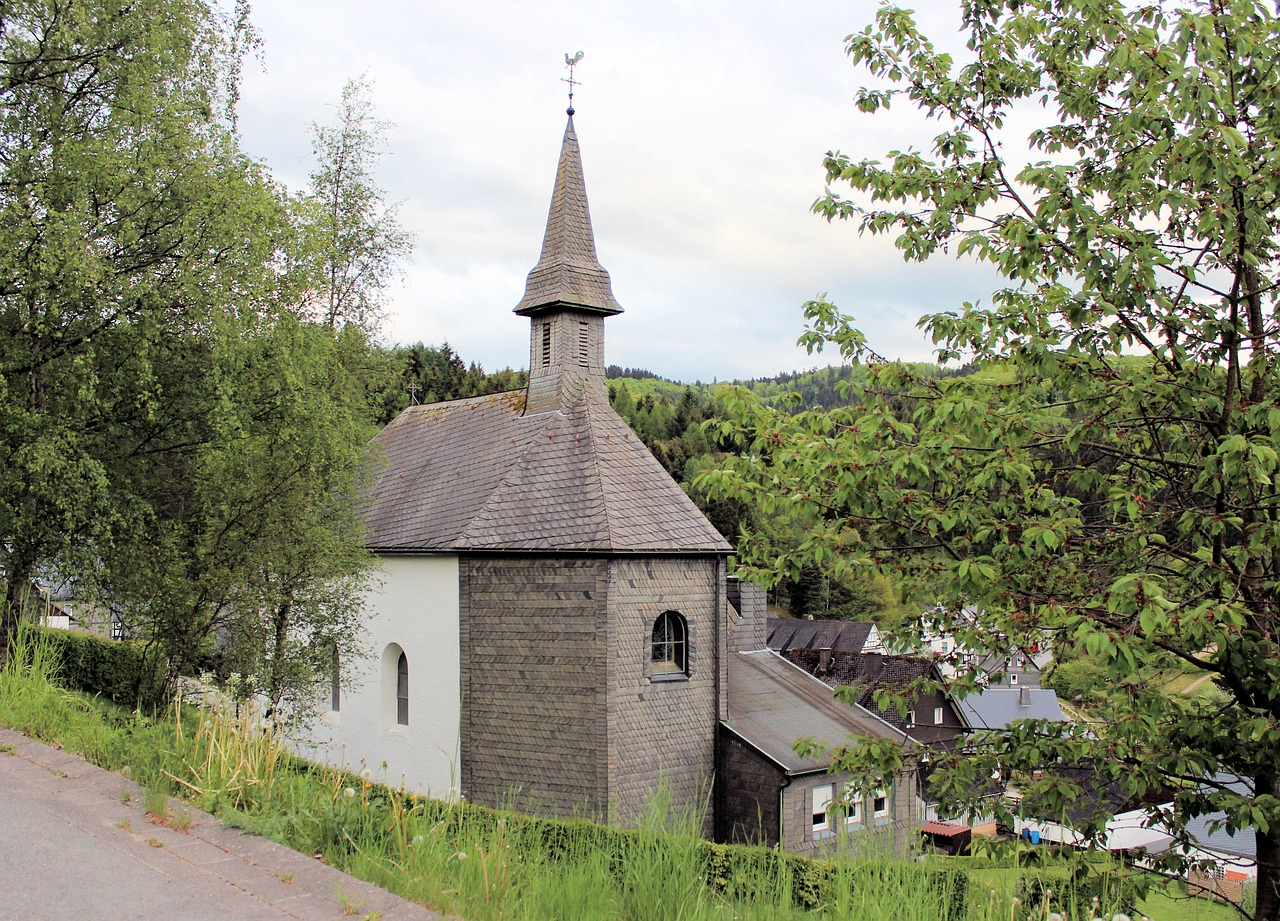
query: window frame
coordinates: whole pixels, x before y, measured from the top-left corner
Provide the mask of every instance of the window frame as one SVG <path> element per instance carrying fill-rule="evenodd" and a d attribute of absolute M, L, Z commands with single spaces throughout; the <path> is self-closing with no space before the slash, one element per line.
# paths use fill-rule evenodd
<path fill-rule="evenodd" d="M 396 668 L 396 726 L 406 727 L 409 725 L 409 676 L 407 654 L 401 649 Z"/>
<path fill-rule="evenodd" d="M 687 621 L 679 611 L 669 610 L 659 615 L 653 622 L 650 634 L 649 670 L 651 680 L 662 681 L 687 679 L 689 674 L 688 635 Z"/>
<path fill-rule="evenodd" d="M 815 838 L 828 836 L 832 833 L 831 812 L 830 808 L 835 794 L 835 785 L 830 783 L 813 787 L 810 791 L 810 811 L 811 815 L 810 828 L 811 836 Z"/>

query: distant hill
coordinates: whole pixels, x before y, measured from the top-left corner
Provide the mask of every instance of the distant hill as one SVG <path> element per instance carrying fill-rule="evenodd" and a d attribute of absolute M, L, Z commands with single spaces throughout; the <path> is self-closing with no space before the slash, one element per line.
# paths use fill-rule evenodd
<path fill-rule="evenodd" d="M 647 370 L 609 365 L 605 375 L 611 382 L 624 384 L 631 395 L 638 400 L 648 395 L 656 399 L 664 395 L 669 400 L 679 400 L 686 390 L 691 390 L 702 400 L 709 399 L 715 387 L 728 383 L 748 388 L 766 402 L 776 404 L 786 401 L 791 394 L 798 394 L 800 399 L 797 409 L 844 406 L 855 401 L 866 380 L 866 368 L 845 365 L 786 372 L 773 376 L 728 382 L 683 384 L 663 378 Z M 934 363 L 907 363 L 918 371 L 949 376 L 970 373 L 971 369 L 939 369 Z"/>

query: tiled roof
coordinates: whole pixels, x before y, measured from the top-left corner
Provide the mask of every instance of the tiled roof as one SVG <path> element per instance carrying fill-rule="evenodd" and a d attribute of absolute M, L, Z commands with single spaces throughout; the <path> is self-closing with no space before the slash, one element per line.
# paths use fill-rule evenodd
<path fill-rule="evenodd" d="M 932 667 L 931 660 L 909 656 L 838 652 L 821 649 L 804 649 L 792 647 L 782 654 L 786 659 L 830 686 L 847 686 L 853 688 L 859 704 L 897 728 L 905 729 L 905 719 L 895 706 L 883 711 L 874 701 L 874 693 L 877 688 L 886 688 L 900 692 L 907 690 L 912 683 L 921 681 L 928 676 Z"/>
<path fill-rule="evenodd" d="M 861 653 L 874 625 L 866 622 L 813 620 L 770 617 L 767 624 L 769 648 L 783 653 L 790 648 L 817 649 L 829 649 L 857 653 Z"/>
<path fill-rule="evenodd" d="M 609 274 L 598 262 L 592 229 L 578 142 L 571 115 L 566 127 L 540 259 L 527 278 L 525 295 L 514 311 L 527 317 L 552 307 L 570 305 L 604 315 L 612 315 L 622 312 L 612 293 Z"/>
<path fill-rule="evenodd" d="M 830 688 L 771 650 L 731 654 L 728 662 L 727 727 L 791 774 L 825 770 L 829 759 L 820 755 L 802 757 L 794 751 L 794 743 L 801 738 L 811 738 L 828 746 L 840 746 L 851 734 L 903 739 L 902 734 L 862 708 L 848 706 L 836 700 Z"/>
<path fill-rule="evenodd" d="M 383 551 L 460 551 L 467 550 L 728 553 L 728 544 L 610 406 L 603 382 L 584 381 L 566 410 L 523 416 L 524 390 L 406 409 L 374 439 L 387 459 L 370 490 L 365 519 L 368 547 Z"/>
<path fill-rule="evenodd" d="M 1060 721 L 1064 719 L 1055 691 L 1049 689 L 1024 687 L 1020 688 L 988 688 L 955 701 L 956 708 L 972 730 L 1006 729 L 1013 721 L 1021 719 L 1035 719 Z"/>

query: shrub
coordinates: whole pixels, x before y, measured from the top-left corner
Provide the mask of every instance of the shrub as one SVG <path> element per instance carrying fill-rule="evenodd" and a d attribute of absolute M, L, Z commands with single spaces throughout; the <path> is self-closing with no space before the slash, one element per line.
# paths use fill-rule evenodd
<path fill-rule="evenodd" d="M 168 685 L 165 663 L 154 650 L 137 641 L 115 641 L 88 634 L 24 624 L 21 629 L 51 649 L 57 663 L 57 682 L 64 687 L 102 696 L 124 706 L 154 713 L 166 704 Z"/>

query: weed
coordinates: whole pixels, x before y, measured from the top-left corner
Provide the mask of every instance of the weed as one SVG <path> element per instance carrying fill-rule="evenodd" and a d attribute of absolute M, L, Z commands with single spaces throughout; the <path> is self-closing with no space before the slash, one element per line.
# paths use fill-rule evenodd
<path fill-rule="evenodd" d="M 132 800 L 132 793 L 127 789 L 122 788 L 118 795 L 118 799 L 121 804 L 129 804 Z"/>
<path fill-rule="evenodd" d="M 68 777 L 68 774 L 64 771 L 60 770 L 56 770 L 52 772 L 56 777 L 64 779 Z"/>
<path fill-rule="evenodd" d="M 192 814 L 185 810 L 181 810 L 168 818 L 167 826 L 181 833 L 188 833 L 194 824 L 194 818 Z"/>
<path fill-rule="evenodd" d="M 0 745 L 0 754 L 11 755 L 16 755 L 16 750 L 12 745 L 5 743 Z"/>
<path fill-rule="evenodd" d="M 144 810 L 154 824 L 163 824 L 168 816 L 169 803 L 167 794 L 163 791 L 152 789 L 148 789 L 145 794 Z"/>
<path fill-rule="evenodd" d="M 120 829 L 132 832 L 133 830 L 130 818 L 126 818 L 117 823 L 116 827 Z"/>
<path fill-rule="evenodd" d="M 147 838 L 148 845 L 154 848 L 158 848 L 163 847 L 163 843 L 158 839 L 154 837 Z"/>
<path fill-rule="evenodd" d="M 289 872 L 279 873 L 272 872 L 273 875 L 283 883 L 288 884 L 292 884 L 295 879 L 295 875 Z"/>
<path fill-rule="evenodd" d="M 335 892 L 341 906 L 343 916 L 353 916 L 357 914 L 364 905 L 364 901 L 358 902 L 351 901 L 342 890 L 340 884 L 335 884 Z"/>

